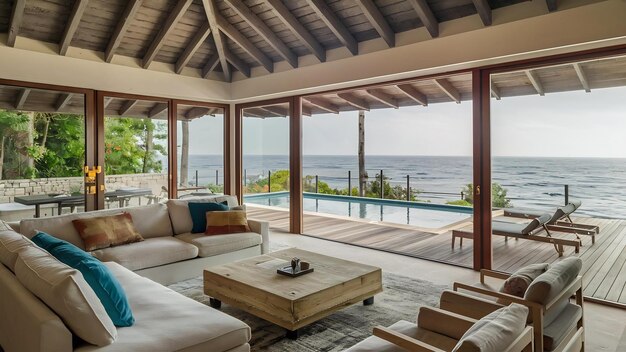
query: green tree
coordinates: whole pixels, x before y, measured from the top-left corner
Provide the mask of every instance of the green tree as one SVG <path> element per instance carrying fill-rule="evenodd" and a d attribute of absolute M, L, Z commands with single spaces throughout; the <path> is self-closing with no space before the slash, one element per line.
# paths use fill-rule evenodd
<path fill-rule="evenodd" d="M 26 114 L 19 112 L 0 110 L 0 179 L 6 178 L 10 178 L 21 175 L 6 175 L 7 171 L 11 170 L 14 172 L 21 169 L 20 167 L 15 167 L 15 162 L 19 163 L 19 148 L 22 137 L 20 133 L 26 130 L 30 117 Z M 4 166 L 10 166 L 6 168 L 6 170 Z"/>
<path fill-rule="evenodd" d="M 166 128 L 165 124 L 155 123 L 149 119 L 127 118 L 109 118 L 105 127 L 105 170 L 108 175 L 158 172 L 162 172 L 163 168 L 163 163 L 158 154 L 167 155 L 167 148 L 161 142 L 167 140 Z"/>
<path fill-rule="evenodd" d="M 81 176 L 84 163 L 85 153 L 84 123 L 84 119 L 82 115 L 61 114 L 36 114 L 35 119 L 35 138 L 36 142 L 31 149 L 30 152 L 35 161 L 35 176 L 44 178 L 51 177 L 74 177 Z"/>
<path fill-rule="evenodd" d="M 498 183 L 494 182 L 492 184 L 492 206 L 498 208 L 508 208 L 512 207 L 511 201 L 507 197 L 507 190 L 502 186 Z M 469 204 L 473 204 L 473 190 L 474 188 L 472 183 L 466 185 L 463 191 L 465 195 L 465 199 Z"/>

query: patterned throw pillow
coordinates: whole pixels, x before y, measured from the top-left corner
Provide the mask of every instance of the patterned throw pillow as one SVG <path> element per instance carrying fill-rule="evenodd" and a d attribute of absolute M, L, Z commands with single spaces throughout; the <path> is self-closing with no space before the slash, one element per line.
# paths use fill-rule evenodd
<path fill-rule="evenodd" d="M 237 210 L 232 210 L 228 211 L 212 211 L 206 213 L 206 221 L 207 225 L 205 234 L 209 235 L 230 234 L 235 233 L 250 232 L 245 211 Z"/>
<path fill-rule="evenodd" d="M 526 266 L 519 269 L 510 276 L 503 284 L 500 289 L 500 292 L 523 298 L 530 284 L 539 276 L 548 270 L 550 264 L 546 263 L 539 263 Z M 508 300 L 502 299 L 498 299 L 497 302 L 503 304 L 509 304 Z"/>
<path fill-rule="evenodd" d="M 98 249 L 106 248 L 119 245 L 143 241 L 143 238 L 136 229 L 133 223 L 132 217 L 129 213 L 125 212 L 117 215 L 72 220 L 73 224 L 83 241 L 85 246 L 85 251 L 92 251 Z"/>

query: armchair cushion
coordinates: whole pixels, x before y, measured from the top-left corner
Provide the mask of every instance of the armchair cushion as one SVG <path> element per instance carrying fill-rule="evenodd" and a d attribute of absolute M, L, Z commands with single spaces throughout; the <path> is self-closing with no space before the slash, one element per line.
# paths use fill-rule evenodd
<path fill-rule="evenodd" d="M 544 334 L 543 339 L 545 351 L 552 351 L 564 341 L 572 331 L 577 330 L 577 324 L 583 314 L 581 306 L 566 302 L 566 305 L 560 310 L 560 314 L 553 319 L 550 323 L 544 323 Z"/>
<path fill-rule="evenodd" d="M 577 257 L 568 257 L 553 265 L 544 273 L 535 279 L 527 289 L 524 299 L 544 305 L 548 303 L 560 293 L 564 289 L 576 279 L 582 268 L 582 260 Z"/>

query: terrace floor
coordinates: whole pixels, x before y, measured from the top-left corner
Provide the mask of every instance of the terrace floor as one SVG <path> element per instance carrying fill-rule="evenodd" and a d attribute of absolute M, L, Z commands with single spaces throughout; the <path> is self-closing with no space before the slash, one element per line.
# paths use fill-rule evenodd
<path fill-rule="evenodd" d="M 473 252 L 472 241 L 465 240 L 462 246 L 451 247 L 451 230 L 435 233 L 416 229 L 406 225 L 382 224 L 353 219 L 309 213 L 304 214 L 304 234 L 328 240 L 426 259 L 439 261 L 468 267 L 472 266 Z M 582 223 L 593 224 L 600 227 L 600 233 L 596 237 L 596 243 L 592 245 L 590 237 L 584 236 L 579 256 L 583 259 L 583 280 L 585 287 L 585 295 L 597 299 L 626 304 L 626 220 L 580 218 L 574 220 Z M 559 259 L 552 245 L 533 241 L 511 239 L 507 241 L 501 236 L 493 236 L 494 270 L 510 272 L 528 264 L 543 262 L 554 262 Z M 288 212 L 284 209 L 247 205 L 250 218 L 269 220 L 272 228 L 284 231 L 288 229 L 289 221 Z M 573 247 L 566 247 L 565 257 L 574 254 Z M 556 237 L 573 238 L 573 234 L 552 234 Z M 506 218 L 511 221 L 519 221 L 518 219 Z M 468 224 L 459 224 L 459 227 L 468 226 Z"/>

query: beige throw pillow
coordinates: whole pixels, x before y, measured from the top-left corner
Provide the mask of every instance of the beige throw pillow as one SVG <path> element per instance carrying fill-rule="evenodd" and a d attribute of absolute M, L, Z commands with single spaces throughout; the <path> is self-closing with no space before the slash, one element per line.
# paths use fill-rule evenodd
<path fill-rule="evenodd" d="M 89 343 L 98 346 L 110 345 L 117 338 L 117 331 L 99 299 L 85 280 L 80 272 L 62 263 L 45 251 L 37 247 L 33 246 L 22 250 L 16 260 L 15 271 L 17 278 L 24 286 L 53 310 L 64 322 L 74 334 Z"/>
<path fill-rule="evenodd" d="M 0 262 L 6 266 L 10 270 L 14 272 L 15 263 L 17 259 L 19 253 L 23 248 L 33 246 L 33 242 L 24 236 L 12 230 L 5 230 L 0 232 Z"/>

